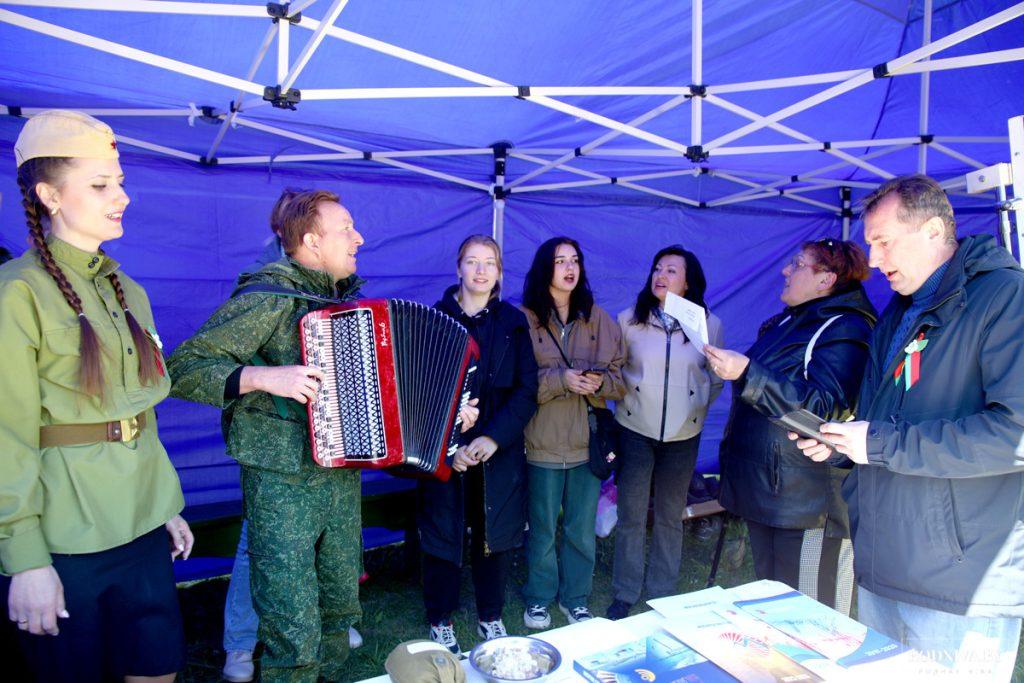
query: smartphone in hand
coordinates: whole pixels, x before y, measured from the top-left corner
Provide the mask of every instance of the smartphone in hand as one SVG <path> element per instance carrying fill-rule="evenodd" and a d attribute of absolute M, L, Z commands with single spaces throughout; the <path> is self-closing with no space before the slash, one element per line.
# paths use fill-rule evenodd
<path fill-rule="evenodd" d="M 835 445 L 824 437 L 819 431 L 819 427 L 827 421 L 804 408 L 778 417 L 768 417 L 770 421 L 789 431 L 795 432 L 802 437 L 814 439 L 828 446 L 834 450 L 838 450 Z"/>

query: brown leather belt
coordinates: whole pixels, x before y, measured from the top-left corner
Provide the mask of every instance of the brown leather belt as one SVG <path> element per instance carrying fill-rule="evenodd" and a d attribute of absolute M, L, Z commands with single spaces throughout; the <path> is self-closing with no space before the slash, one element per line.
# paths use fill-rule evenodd
<path fill-rule="evenodd" d="M 144 412 L 138 415 L 127 419 L 102 423 L 90 424 L 71 424 L 49 425 L 40 427 L 40 448 L 50 447 L 80 445 L 103 442 L 127 442 L 135 440 L 145 426 L 146 420 Z"/>

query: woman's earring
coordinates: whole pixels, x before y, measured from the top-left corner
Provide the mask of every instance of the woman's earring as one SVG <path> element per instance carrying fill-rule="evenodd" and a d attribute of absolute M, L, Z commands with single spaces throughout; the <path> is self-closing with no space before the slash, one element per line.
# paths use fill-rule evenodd
<path fill-rule="evenodd" d="M 59 212 L 59 207 L 55 207 L 50 210 L 50 214 L 53 216 L 57 215 Z"/>

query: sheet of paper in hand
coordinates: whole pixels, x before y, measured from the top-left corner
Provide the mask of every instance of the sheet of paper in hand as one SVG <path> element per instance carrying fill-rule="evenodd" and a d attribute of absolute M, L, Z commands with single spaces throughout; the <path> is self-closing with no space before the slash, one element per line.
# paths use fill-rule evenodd
<path fill-rule="evenodd" d="M 666 296 L 665 307 L 665 312 L 677 320 L 691 342 L 700 353 L 704 354 L 704 345 L 709 343 L 706 311 L 700 306 L 669 291 Z"/>

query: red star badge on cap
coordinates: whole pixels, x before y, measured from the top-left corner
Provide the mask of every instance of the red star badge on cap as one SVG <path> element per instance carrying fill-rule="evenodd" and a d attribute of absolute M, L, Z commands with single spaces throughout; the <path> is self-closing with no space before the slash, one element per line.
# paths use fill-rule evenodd
<path fill-rule="evenodd" d="M 110 144 L 111 148 L 115 150 L 117 149 L 117 145 L 116 141 L 112 141 Z"/>

